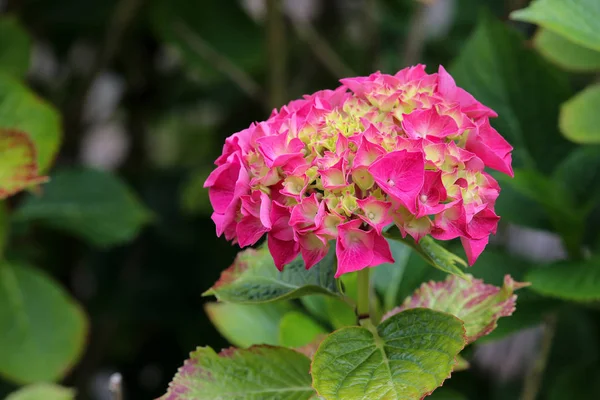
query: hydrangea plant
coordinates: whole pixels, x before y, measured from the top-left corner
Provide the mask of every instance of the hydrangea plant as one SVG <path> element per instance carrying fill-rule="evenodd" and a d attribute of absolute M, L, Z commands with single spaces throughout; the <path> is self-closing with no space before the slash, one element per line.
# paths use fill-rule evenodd
<path fill-rule="evenodd" d="M 501 188 L 485 167 L 513 176 L 510 145 L 490 124 L 489 119 L 498 115 L 457 85 L 441 65 L 437 73 L 427 74 L 422 64 L 388 75 L 377 72 L 369 76 L 343 79 L 341 87 L 308 95 L 272 112 L 271 117 L 229 137 L 207 182 L 217 234 L 242 247 L 254 246 L 266 236 L 266 243 L 244 251 L 207 294 L 229 303 L 259 304 L 321 293 L 337 299 L 355 314 L 329 335 L 316 329 L 294 349 L 264 345 L 266 340 L 246 349 L 227 349 L 218 354 L 209 348 L 199 348 L 179 371 L 163 399 L 310 399 L 423 399 L 450 377 L 463 347 L 494 329 L 498 318 L 511 315 L 515 307 L 514 289 L 524 286 L 507 276 L 501 289 L 466 275 L 458 265 L 465 262 L 436 242 L 460 239 L 470 265 L 474 264 L 496 230 L 499 218 L 493 208 Z M 434 266 L 451 274 L 445 282 L 427 282 L 396 309 L 381 310 L 369 280 L 369 267 L 394 264 L 394 248 L 408 244 Z M 312 321 L 301 313 L 296 328 L 303 330 Z M 340 317 L 340 308 L 329 316 Z"/>

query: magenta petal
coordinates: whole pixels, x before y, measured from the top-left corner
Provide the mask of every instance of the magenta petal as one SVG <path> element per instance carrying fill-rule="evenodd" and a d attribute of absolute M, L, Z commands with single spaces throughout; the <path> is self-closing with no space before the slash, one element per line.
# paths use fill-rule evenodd
<path fill-rule="evenodd" d="M 229 205 L 233 200 L 236 186 L 241 167 L 239 163 L 229 163 L 221 166 L 215 170 L 219 174 L 211 175 L 205 184 L 210 183 L 209 192 L 209 198 L 215 212 L 223 214 Z"/>
<path fill-rule="evenodd" d="M 511 164 L 512 160 L 511 152 L 513 148 L 495 129 L 490 126 L 488 119 L 485 119 L 475 130 L 471 131 L 468 137 L 466 145 L 466 149 L 476 154 L 489 167 L 514 177 L 514 175 Z"/>
<path fill-rule="evenodd" d="M 473 265 L 476 261 L 479 256 L 483 251 L 488 243 L 489 239 L 489 235 L 485 237 L 480 239 L 470 239 L 465 237 L 461 237 L 461 242 L 464 248 L 467 258 L 469 265 Z"/>
<path fill-rule="evenodd" d="M 380 158 L 369 167 L 369 171 L 381 189 L 404 205 L 412 214 L 416 213 L 416 199 L 422 188 L 424 181 L 424 158 L 422 152 L 409 152 L 405 150 L 391 152 Z"/>
<path fill-rule="evenodd" d="M 373 259 L 373 249 L 374 243 L 373 236 L 359 229 L 363 221 L 357 220 L 353 220 L 338 226 L 338 237 L 336 245 L 336 254 L 338 261 L 338 268 L 335 276 L 336 278 L 346 273 L 357 271 L 370 266 Z"/>
<path fill-rule="evenodd" d="M 327 254 L 329 250 L 329 244 L 327 241 L 315 234 L 311 233 L 305 235 L 299 235 L 300 250 L 305 264 L 305 268 L 309 269 L 323 259 Z"/>
<path fill-rule="evenodd" d="M 414 139 L 425 138 L 429 136 L 443 138 L 457 133 L 459 129 L 454 119 L 448 116 L 438 114 L 437 110 L 434 108 L 423 110 L 416 110 L 408 114 L 403 116 L 402 127 L 410 139 Z"/>
<path fill-rule="evenodd" d="M 270 216 L 272 226 L 271 231 L 269 237 L 275 237 L 280 240 L 288 241 L 293 240 L 294 236 L 293 234 L 293 230 L 289 223 L 290 219 L 290 212 L 288 208 L 283 206 L 276 202 L 273 202 Z"/>
<path fill-rule="evenodd" d="M 477 213 L 473 217 L 467 226 L 467 231 L 470 237 L 474 239 L 480 239 L 486 237 L 488 237 L 491 233 L 495 234 L 500 217 L 494 213 L 495 212 L 488 208 L 486 208 Z"/>
<path fill-rule="evenodd" d="M 269 232 L 267 242 L 269 250 L 273 258 L 275 265 L 280 271 L 283 270 L 283 267 L 288 264 L 296 258 L 299 253 L 299 244 L 292 240 L 287 241 L 278 239 L 273 237 Z"/>
<path fill-rule="evenodd" d="M 238 241 L 239 246 L 242 247 L 250 246 L 256 243 L 263 235 L 263 234 L 269 230 L 265 227 L 263 225 L 259 219 L 253 216 L 246 216 L 239 221 L 237 225 L 236 230 Z"/>
<path fill-rule="evenodd" d="M 361 138 L 361 143 L 357 150 L 354 160 L 353 164 L 354 168 L 361 166 L 368 166 L 372 164 L 377 158 L 385 153 L 385 149 L 378 145 L 373 143 L 367 139 L 368 134 L 370 131 L 374 131 L 381 136 L 381 134 L 372 124 Z"/>
<path fill-rule="evenodd" d="M 272 225 L 270 218 L 271 209 L 272 205 L 271 200 L 267 194 L 261 191 L 260 196 L 260 208 L 259 213 L 261 222 L 267 229 L 271 229 Z"/>
<path fill-rule="evenodd" d="M 373 259 L 370 266 L 375 266 L 380 265 L 386 263 L 394 263 L 394 259 L 391 253 L 391 250 L 388 241 L 382 236 L 374 231 L 371 231 L 373 235 L 374 240 L 373 255 Z"/>

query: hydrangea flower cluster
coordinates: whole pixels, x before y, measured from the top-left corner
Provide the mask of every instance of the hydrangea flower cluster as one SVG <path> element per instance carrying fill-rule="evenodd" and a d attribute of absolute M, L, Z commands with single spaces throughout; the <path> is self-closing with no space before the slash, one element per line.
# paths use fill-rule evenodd
<path fill-rule="evenodd" d="M 404 236 L 410 235 L 417 241 L 428 234 L 439 240 L 461 239 L 471 265 L 488 243 L 489 234 L 496 232 L 499 217 L 494 213 L 494 204 L 500 190 L 497 182 L 483 169 L 487 166 L 512 176 L 510 144 L 489 124 L 489 118 L 498 115 L 457 85 L 441 65 L 437 74 L 427 74 L 422 64 L 402 70 L 394 75 L 375 73 L 369 76 L 344 79 L 336 90 L 324 90 L 295 101 L 273 112 L 267 121 L 257 123 L 227 138 L 222 155 L 214 162 L 217 166 L 205 182 L 214 211 L 212 218 L 220 235 L 243 247 L 255 244 L 264 234 L 268 234 L 268 247 L 279 270 L 301 253 L 308 269 L 320 261 L 329 251 L 330 242 L 335 240 L 338 267 L 336 276 L 393 261 L 389 246 L 382 234 L 384 227 L 394 223 Z"/>

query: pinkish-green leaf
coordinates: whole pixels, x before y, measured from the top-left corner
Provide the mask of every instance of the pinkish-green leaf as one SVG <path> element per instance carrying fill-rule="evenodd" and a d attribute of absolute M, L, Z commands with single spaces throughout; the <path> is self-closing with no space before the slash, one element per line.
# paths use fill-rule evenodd
<path fill-rule="evenodd" d="M 47 181 L 47 177 L 40 177 L 38 173 L 38 167 L 36 157 L 36 151 L 33 143 L 27 134 L 21 131 L 0 129 L 0 171 L 0 200 L 17 193 L 22 190 L 40 183 Z"/>
<path fill-rule="evenodd" d="M 230 348 L 217 353 L 209 347 L 201 347 L 196 350 L 180 369 L 169 386 L 168 391 L 160 400 L 210 400 L 227 399 L 250 400 L 270 400 L 283 399 L 306 400 L 314 396 L 316 391 L 311 387 L 310 362 L 308 357 L 293 350 L 285 348 L 261 345 L 243 349 Z"/>
<path fill-rule="evenodd" d="M 514 290 L 527 286 L 529 284 L 516 282 L 507 274 L 504 279 L 504 284 L 502 288 L 486 284 L 481 280 L 473 278 L 469 281 L 450 275 L 445 281 L 424 283 L 413 295 L 407 298 L 401 306 L 391 311 L 384 316 L 384 320 L 404 310 L 414 308 L 427 308 L 448 313 L 460 318 L 464 323 L 468 344 L 494 330 L 500 317 L 510 316 L 515 310 L 517 296 L 513 294 Z"/>

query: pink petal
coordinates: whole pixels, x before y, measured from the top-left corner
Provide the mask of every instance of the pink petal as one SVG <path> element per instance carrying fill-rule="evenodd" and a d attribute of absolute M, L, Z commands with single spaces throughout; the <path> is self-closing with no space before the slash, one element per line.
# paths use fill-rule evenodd
<path fill-rule="evenodd" d="M 491 168 L 507 174 L 512 177 L 514 175 L 511 164 L 512 160 L 511 152 L 513 148 L 497 131 L 490 126 L 488 119 L 484 119 L 478 126 L 476 130 L 472 130 L 467 138 L 466 149 L 476 154 L 487 166 Z"/>
<path fill-rule="evenodd" d="M 488 244 L 489 236 L 479 239 L 470 239 L 465 237 L 461 237 L 461 242 L 464 248 L 467 258 L 469 265 L 473 265 L 476 261 L 479 256 L 484 250 L 487 244 Z"/>
<path fill-rule="evenodd" d="M 337 226 L 339 234 L 336 245 L 336 254 L 338 261 L 338 268 L 335 276 L 336 278 L 346 273 L 357 271 L 370 266 L 374 256 L 373 251 L 374 241 L 374 237 L 366 232 L 359 229 L 363 221 L 357 220 L 353 220 Z"/>
<path fill-rule="evenodd" d="M 327 169 L 323 170 L 319 170 L 322 180 L 322 184 L 325 189 L 333 190 L 343 188 L 348 186 L 346 175 L 345 162 L 346 162 L 345 158 L 340 158 L 338 162 L 334 165 Z"/>
<path fill-rule="evenodd" d="M 271 231 L 269 236 L 280 240 L 287 241 L 293 240 L 294 238 L 293 230 L 289 223 L 290 219 L 290 210 L 286 207 L 276 202 L 273 202 L 271 212 L 270 218 L 272 226 Z"/>
<path fill-rule="evenodd" d="M 391 250 L 388 241 L 382 236 L 378 233 L 376 234 L 372 231 L 373 236 L 374 240 L 373 253 L 373 258 L 370 266 L 374 267 L 386 263 L 394 263 L 395 261 L 391 253 Z"/>
<path fill-rule="evenodd" d="M 313 233 L 309 233 L 307 234 L 299 234 L 299 240 L 300 250 L 304 261 L 306 269 L 309 269 L 323 259 L 328 253 L 329 249 L 329 245 L 328 241 Z"/>
<path fill-rule="evenodd" d="M 466 215 L 462 201 L 460 201 L 440 214 L 436 215 L 434 223 L 434 227 L 431 232 L 431 236 L 440 240 L 448 240 L 463 236 L 468 236 L 466 229 Z"/>
<path fill-rule="evenodd" d="M 451 117 L 438 114 L 437 110 L 434 107 L 426 110 L 416 110 L 406 115 L 404 115 L 401 124 L 408 137 L 412 139 L 424 138 L 430 136 L 441 138 L 448 137 L 446 136 L 457 134 L 459 129 L 455 121 Z"/>
<path fill-rule="evenodd" d="M 369 141 L 366 137 L 366 133 L 362 137 L 360 145 L 358 148 L 355 156 L 353 165 L 355 168 L 361 166 L 368 166 L 372 164 L 375 160 L 386 152 L 384 148 L 380 146 Z M 372 125 L 366 130 L 377 130 L 378 134 L 382 134 Z"/>
<path fill-rule="evenodd" d="M 497 117 L 497 115 L 494 111 L 480 103 L 470 94 L 463 89 L 456 86 L 454 79 L 450 76 L 441 64 L 438 71 L 438 91 L 445 99 L 459 103 L 463 112 L 472 118 L 478 118 L 484 116 L 493 117 Z"/>
<path fill-rule="evenodd" d="M 242 247 L 250 246 L 256 243 L 268 230 L 261 222 L 260 219 L 253 216 L 246 216 L 241 219 L 238 223 L 236 228 L 236 232 L 239 246 Z"/>
<path fill-rule="evenodd" d="M 477 213 L 473 217 L 467 226 L 467 232 L 470 238 L 477 239 L 481 239 L 487 237 L 491 234 L 495 234 L 500 217 L 495 214 L 490 208 L 486 208 Z"/>
<path fill-rule="evenodd" d="M 363 212 L 363 215 L 359 214 L 358 217 L 374 228 L 379 235 L 380 235 L 383 229 L 393 221 L 390 211 L 391 203 L 378 200 L 372 197 L 368 197 L 365 199 L 361 199 L 357 200 L 358 205 Z"/>
<path fill-rule="evenodd" d="M 288 143 L 288 132 L 284 132 L 277 135 L 270 136 L 266 136 L 256 140 L 258 144 L 258 149 L 265 158 L 265 162 L 268 167 L 275 167 L 282 166 L 291 159 L 300 155 L 304 145 L 299 139 L 295 138 L 291 139 Z"/>
<path fill-rule="evenodd" d="M 412 213 L 416 213 L 416 198 L 419 194 L 424 182 L 424 161 L 423 154 L 418 152 L 409 152 L 405 150 L 390 152 L 379 159 L 369 167 L 369 171 L 373 176 L 376 182 L 383 191 L 400 202 Z"/>
<path fill-rule="evenodd" d="M 296 258 L 299 253 L 299 244 L 293 240 L 282 240 L 275 237 L 269 232 L 267 242 L 269 250 L 273 258 L 276 267 L 281 271 L 283 270 L 283 267 L 291 262 Z"/>
<path fill-rule="evenodd" d="M 417 199 L 418 211 L 416 218 L 422 217 L 426 215 L 430 215 L 437 214 L 453 205 L 450 203 L 441 203 L 447 199 L 447 193 L 441 179 L 442 171 L 438 171 L 426 170 L 425 175 L 423 188 Z"/>
<path fill-rule="evenodd" d="M 292 207 L 289 221 L 289 225 L 293 226 L 296 230 L 301 231 L 304 229 L 315 225 L 315 220 L 320 208 L 320 204 L 316 197 L 315 192 L 310 196 L 302 199 L 301 203 Z"/>

